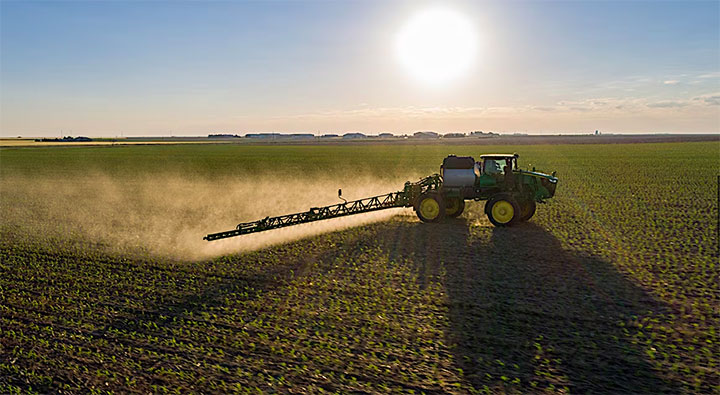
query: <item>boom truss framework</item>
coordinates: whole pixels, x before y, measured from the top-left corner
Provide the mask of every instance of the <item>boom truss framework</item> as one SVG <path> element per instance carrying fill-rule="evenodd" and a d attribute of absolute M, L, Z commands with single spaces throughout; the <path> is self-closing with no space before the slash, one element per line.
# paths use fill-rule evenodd
<path fill-rule="evenodd" d="M 209 234 L 202 239 L 209 241 L 290 226 L 305 223 L 362 213 L 398 207 L 402 207 L 406 205 L 405 193 L 401 191 L 328 206 L 320 207 L 314 207 L 305 212 L 265 218 L 257 221 L 238 224 L 235 230 Z"/>
<path fill-rule="evenodd" d="M 210 241 L 264 231 L 322 220 L 363 213 L 392 208 L 412 206 L 419 195 L 430 190 L 435 190 L 439 189 L 442 181 L 440 176 L 436 174 L 423 178 L 416 183 L 406 182 L 403 190 L 382 195 L 321 207 L 314 207 L 305 212 L 265 218 L 257 221 L 238 224 L 234 230 L 209 234 L 202 239 Z"/>

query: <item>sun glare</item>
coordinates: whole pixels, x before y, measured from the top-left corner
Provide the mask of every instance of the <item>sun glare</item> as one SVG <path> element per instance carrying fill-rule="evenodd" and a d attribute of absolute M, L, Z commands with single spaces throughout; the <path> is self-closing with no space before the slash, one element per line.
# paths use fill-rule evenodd
<path fill-rule="evenodd" d="M 477 46 L 475 30 L 469 20 L 461 14 L 455 11 L 447 9 L 429 9 L 415 14 L 403 27 L 396 38 L 397 54 L 400 61 L 412 76 L 424 83 L 431 84 L 438 84 L 447 82 L 460 76 L 472 66 Z"/>

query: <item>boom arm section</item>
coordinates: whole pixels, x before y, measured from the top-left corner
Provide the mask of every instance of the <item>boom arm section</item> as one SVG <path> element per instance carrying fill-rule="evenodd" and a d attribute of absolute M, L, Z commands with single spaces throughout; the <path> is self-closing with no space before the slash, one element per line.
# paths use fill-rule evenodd
<path fill-rule="evenodd" d="M 407 182 L 403 191 L 394 192 L 382 195 L 321 207 L 314 207 L 305 212 L 265 218 L 257 221 L 238 224 L 234 230 L 209 234 L 202 239 L 210 241 L 253 233 L 295 225 L 328 219 L 398 207 L 411 207 L 419 195 L 431 189 L 438 189 L 442 183 L 439 175 L 434 175 L 422 179 L 415 183 Z"/>

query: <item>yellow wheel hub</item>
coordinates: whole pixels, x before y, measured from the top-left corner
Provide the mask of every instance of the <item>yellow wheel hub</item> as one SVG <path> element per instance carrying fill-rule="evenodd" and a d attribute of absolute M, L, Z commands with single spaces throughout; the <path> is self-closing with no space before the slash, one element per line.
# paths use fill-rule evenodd
<path fill-rule="evenodd" d="M 422 216 L 426 218 L 431 220 L 437 217 L 440 213 L 440 207 L 438 203 L 435 199 L 430 198 L 426 198 L 421 202 L 419 206 L 419 210 Z"/>
<path fill-rule="evenodd" d="M 492 208 L 492 215 L 495 220 L 500 223 L 504 224 L 509 222 L 513 219 L 514 215 L 514 210 L 513 206 L 509 201 L 501 200 L 494 204 Z"/>

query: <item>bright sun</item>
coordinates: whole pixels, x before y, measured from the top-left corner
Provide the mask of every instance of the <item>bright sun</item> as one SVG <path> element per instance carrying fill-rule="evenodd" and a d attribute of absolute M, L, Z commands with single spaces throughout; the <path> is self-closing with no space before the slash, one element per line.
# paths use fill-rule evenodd
<path fill-rule="evenodd" d="M 425 83 L 432 84 L 438 84 L 446 82 L 458 77 L 470 68 L 474 59 L 476 48 L 476 34 L 469 20 L 461 14 L 448 9 L 428 9 L 413 16 L 403 27 L 397 36 L 397 53 L 400 61 L 414 77 Z"/>

